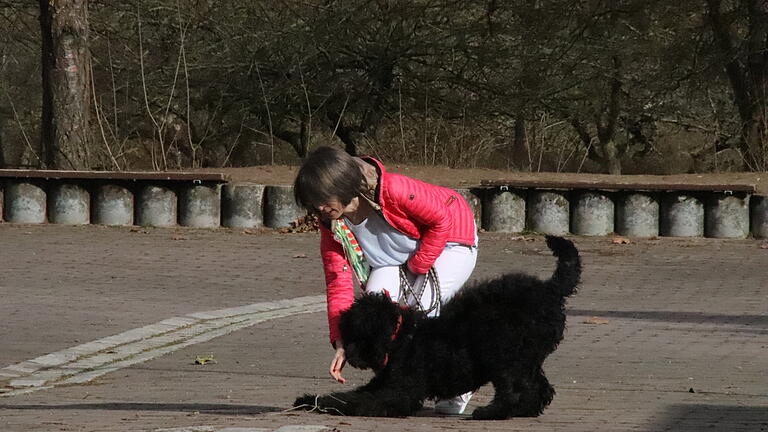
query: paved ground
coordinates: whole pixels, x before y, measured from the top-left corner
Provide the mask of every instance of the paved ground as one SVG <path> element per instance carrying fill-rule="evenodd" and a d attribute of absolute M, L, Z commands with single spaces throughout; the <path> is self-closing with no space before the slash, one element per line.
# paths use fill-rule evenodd
<path fill-rule="evenodd" d="M 23 226 L 0 225 L 0 368 L 108 338 L 174 318 L 185 318 L 199 312 L 222 311 L 251 319 L 240 327 L 171 348 L 168 354 L 106 373 L 85 384 L 59 386 L 22 395 L 0 396 L 0 429 L 11 431 L 52 430 L 154 430 L 164 428 L 217 431 L 235 427 L 268 430 L 309 424 L 339 431 L 551 430 L 604 431 L 645 430 L 696 431 L 701 430 L 768 431 L 768 251 L 752 240 L 674 239 L 641 240 L 628 245 L 613 245 L 609 239 L 575 238 L 584 258 L 585 273 L 582 291 L 570 301 L 567 337 L 547 362 L 546 370 L 558 393 L 542 418 L 476 423 L 464 419 L 435 417 L 428 409 L 409 419 L 348 418 L 285 411 L 297 395 L 306 391 L 323 392 L 345 387 L 328 379 L 326 370 L 330 357 L 324 313 L 286 313 L 271 319 L 258 310 L 276 307 L 276 300 L 323 295 L 316 234 L 281 235 L 270 232 L 245 235 L 242 231 L 164 230 L 93 227 Z M 540 237 L 524 242 L 510 235 L 482 234 L 477 277 L 486 277 L 508 270 L 525 270 L 546 277 L 554 263 Z M 370 375 L 347 368 L 348 386 L 364 383 Z M 483 387 L 473 400 L 470 409 L 491 400 L 491 388 Z M 196 356 L 212 354 L 217 363 L 194 365 Z M 117 355 L 118 349 L 108 348 L 101 355 Z M 0 387 L 9 383 L 12 377 L 0 377 Z"/>

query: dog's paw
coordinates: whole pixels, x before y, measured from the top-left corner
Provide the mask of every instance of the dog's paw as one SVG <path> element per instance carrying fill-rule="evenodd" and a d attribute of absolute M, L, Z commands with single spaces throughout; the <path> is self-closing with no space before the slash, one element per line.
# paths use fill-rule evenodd
<path fill-rule="evenodd" d="M 311 394 L 305 394 L 299 397 L 294 401 L 293 406 L 297 408 L 308 410 L 312 410 L 312 409 L 316 408 L 317 395 Z"/>

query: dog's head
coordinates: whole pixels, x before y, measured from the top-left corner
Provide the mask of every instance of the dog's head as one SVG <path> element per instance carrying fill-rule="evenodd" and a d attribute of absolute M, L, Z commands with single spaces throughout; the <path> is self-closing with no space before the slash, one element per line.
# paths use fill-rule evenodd
<path fill-rule="evenodd" d="M 357 298 L 351 307 L 341 315 L 340 324 L 340 331 L 344 344 L 346 358 L 349 364 L 356 368 L 363 369 L 372 369 L 376 371 L 383 369 L 387 362 L 388 354 L 392 341 L 402 319 L 400 315 L 400 307 L 391 301 L 388 295 L 381 293 L 371 293 Z"/>

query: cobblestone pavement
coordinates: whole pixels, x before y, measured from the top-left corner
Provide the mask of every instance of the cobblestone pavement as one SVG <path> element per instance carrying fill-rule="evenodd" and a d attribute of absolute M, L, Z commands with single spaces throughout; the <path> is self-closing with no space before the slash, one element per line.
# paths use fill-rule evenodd
<path fill-rule="evenodd" d="M 701 430 L 768 431 L 768 251 L 756 240 L 672 239 L 639 240 L 627 245 L 612 244 L 608 238 L 575 238 L 584 259 L 584 281 L 580 293 L 570 299 L 567 337 L 544 367 L 558 393 L 543 417 L 496 422 L 472 422 L 460 417 L 436 417 L 428 408 L 415 417 L 400 419 L 349 418 L 285 411 L 299 393 L 330 391 L 364 383 L 371 375 L 347 367 L 348 385 L 332 383 L 326 371 L 331 355 L 323 312 L 284 316 L 254 323 L 249 326 L 101 376 L 85 384 L 63 386 L 24 395 L 0 397 L 0 429 L 9 431 L 146 430 L 168 429 L 190 431 L 301 430 L 372 431 L 520 430 L 547 431 Z M 0 225 L 0 368 L 182 315 L 323 294 L 317 234 L 283 235 L 268 231 L 247 234 L 243 231 Z M 512 235 L 482 234 L 476 279 L 511 271 L 525 271 L 548 277 L 554 263 L 540 236 L 522 240 Z M 471 402 L 468 411 L 491 400 L 493 389 L 484 386 Z M 194 364 L 197 356 L 212 354 L 216 361 L 203 365 Z"/>

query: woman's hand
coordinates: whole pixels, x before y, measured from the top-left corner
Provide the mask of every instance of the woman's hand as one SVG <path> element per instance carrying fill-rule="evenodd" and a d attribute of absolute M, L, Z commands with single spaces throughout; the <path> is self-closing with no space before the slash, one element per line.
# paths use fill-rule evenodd
<path fill-rule="evenodd" d="M 401 265 L 401 268 L 408 284 L 410 285 L 408 286 L 414 287 L 414 285 L 419 275 L 416 274 L 411 271 L 407 263 Z"/>
<path fill-rule="evenodd" d="M 337 381 L 342 384 L 346 382 L 346 379 L 342 377 L 341 372 L 346 363 L 345 351 L 343 345 L 340 341 L 336 341 L 336 349 L 334 357 L 331 363 L 329 372 L 333 379 Z"/>

